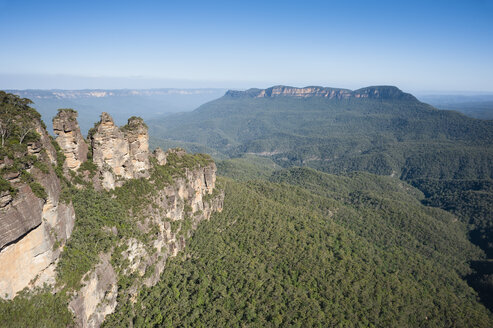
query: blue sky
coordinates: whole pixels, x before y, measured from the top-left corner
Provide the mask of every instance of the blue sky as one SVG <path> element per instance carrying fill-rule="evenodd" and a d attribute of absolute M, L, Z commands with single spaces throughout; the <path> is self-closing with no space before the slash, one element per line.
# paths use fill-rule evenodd
<path fill-rule="evenodd" d="M 392 84 L 413 92 L 493 91 L 493 0 L 448 1 L 435 0 L 423 1 L 128 1 L 17 1 L 0 0 L 0 32 L 2 43 L 0 54 L 0 88 L 68 88 L 224 87 L 229 88 L 265 87 L 275 84 L 286 84 L 298 86 L 313 85 L 354 88 L 370 85 Z"/>

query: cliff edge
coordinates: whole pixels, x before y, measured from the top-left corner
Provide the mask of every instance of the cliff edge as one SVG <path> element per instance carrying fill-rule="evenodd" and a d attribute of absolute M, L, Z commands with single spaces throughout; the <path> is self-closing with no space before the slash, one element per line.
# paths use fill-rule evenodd
<path fill-rule="evenodd" d="M 77 122 L 77 112 L 71 109 L 61 109 L 53 120 L 55 139 L 50 137 L 38 113 L 29 107 L 30 101 L 10 94 L 0 93 L 0 127 L 10 129 L 3 135 L 0 153 L 0 297 L 11 300 L 22 289 L 49 285 L 52 291 L 64 297 L 78 327 L 99 327 L 106 317 L 123 306 L 128 306 L 143 286 L 151 286 L 157 283 L 168 258 L 178 254 L 201 221 L 209 219 L 213 212 L 222 210 L 224 193 L 216 187 L 216 167 L 209 155 L 191 155 L 180 149 L 149 151 L 147 127 L 141 118 L 131 117 L 124 127 L 117 127 L 109 114 L 103 113 L 85 140 Z"/>

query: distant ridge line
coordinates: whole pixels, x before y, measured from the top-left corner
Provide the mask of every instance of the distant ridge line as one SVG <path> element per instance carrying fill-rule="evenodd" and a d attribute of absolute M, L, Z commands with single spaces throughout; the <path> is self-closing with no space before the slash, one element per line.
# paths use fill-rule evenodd
<path fill-rule="evenodd" d="M 368 98 L 369 99 L 392 99 L 411 100 L 418 101 L 416 97 L 408 93 L 406 93 L 394 86 L 371 86 L 355 90 L 354 91 L 347 89 L 316 86 L 309 86 L 300 88 L 289 86 L 278 85 L 265 89 L 252 88 L 244 91 L 228 90 L 224 95 L 228 97 L 236 97 L 267 98 L 280 97 L 284 96 L 301 98 L 316 97 L 322 97 L 330 99 Z"/>

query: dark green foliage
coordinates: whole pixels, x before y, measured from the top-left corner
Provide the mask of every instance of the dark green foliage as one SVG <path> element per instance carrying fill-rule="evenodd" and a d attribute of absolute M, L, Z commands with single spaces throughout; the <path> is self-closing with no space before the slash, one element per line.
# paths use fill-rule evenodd
<path fill-rule="evenodd" d="M 0 150 L 0 159 L 4 161 L 10 160 L 11 164 L 4 166 L 0 171 L 0 176 L 6 173 L 10 173 L 19 172 L 24 182 L 29 184 L 36 196 L 40 198 L 46 199 L 47 195 L 44 188 L 25 170 L 34 166 L 42 173 L 48 173 L 49 169 L 48 165 L 41 159 L 33 155 L 28 155 L 28 148 L 27 144 L 39 141 L 40 137 L 35 131 L 36 127 L 36 122 L 40 122 L 40 116 L 34 109 L 28 106 L 32 103 L 29 99 L 18 98 L 18 96 L 0 91 L 0 133 L 1 137 Z M 16 196 L 16 190 L 11 186 L 9 182 L 2 179 L 0 186 L 1 191 L 9 191 L 12 196 Z M 45 157 L 45 153 L 41 152 L 40 156 Z"/>
<path fill-rule="evenodd" d="M 21 98 L 15 95 L 1 91 L 0 92 L 0 148 L 5 148 L 3 147 L 9 148 L 9 144 L 16 142 L 20 144 L 24 144 L 30 141 L 35 141 L 39 139 L 39 135 L 35 131 L 34 123 L 37 121 L 44 125 L 41 121 L 41 116 L 37 111 L 29 106 L 33 102 L 30 100 L 25 98 Z"/>
<path fill-rule="evenodd" d="M 60 179 L 65 179 L 63 173 L 63 166 L 66 158 L 63 152 L 57 142 L 53 139 L 51 140 L 52 144 L 55 149 L 56 153 L 56 163 L 55 172 Z"/>
<path fill-rule="evenodd" d="M 68 195 L 72 199 L 77 218 L 73 233 L 62 254 L 58 267 L 58 280 L 60 284 L 68 288 L 78 288 L 83 274 L 87 272 L 97 263 L 99 255 L 118 246 L 118 242 L 123 237 L 133 237 L 144 241 L 147 235 L 135 227 L 135 220 L 142 220 L 142 210 L 148 207 L 152 202 L 152 198 L 156 195 L 158 190 L 167 186 L 173 182 L 174 177 L 183 176 L 185 168 L 194 168 L 200 165 L 209 164 L 211 160 L 209 156 L 200 154 L 191 155 L 185 154 L 178 156 L 172 153 L 168 158 L 168 163 L 164 166 L 160 166 L 152 159 L 153 166 L 150 179 L 134 179 L 126 181 L 124 185 L 109 192 L 99 191 L 89 188 L 80 190 L 68 189 Z M 93 162 L 81 168 L 91 170 Z M 115 227 L 118 233 L 114 235 L 110 228 Z M 189 224 L 184 223 L 184 228 L 189 229 Z M 180 225 L 180 222 L 176 222 L 176 231 Z M 117 251 L 114 251 L 115 257 L 119 256 Z"/>
<path fill-rule="evenodd" d="M 184 171 L 183 168 L 193 169 L 199 167 L 203 167 L 208 165 L 212 162 L 212 158 L 206 154 L 181 154 L 179 155 L 175 152 L 170 152 L 167 157 L 167 165 L 168 165 L 178 170 Z M 180 151 L 181 149 L 177 148 L 176 150 Z"/>
<path fill-rule="evenodd" d="M 65 112 L 69 114 L 69 120 L 74 121 L 75 121 L 78 115 L 78 112 L 75 110 L 71 108 L 59 108 L 57 111 L 58 113 L 63 112 Z M 52 120 L 53 122 L 56 116 L 54 116 Z"/>
<path fill-rule="evenodd" d="M 468 281 L 478 292 L 481 299 L 488 308 L 493 311 L 493 267 L 491 259 L 493 256 L 493 222 L 492 218 L 493 208 L 493 182 L 490 180 L 448 180 L 422 179 L 412 181 L 412 184 L 423 190 L 426 196 L 423 203 L 432 206 L 440 207 L 455 214 L 464 222 L 469 224 L 469 233 L 471 241 L 482 248 L 488 256 L 489 260 L 473 261 L 472 266 L 474 272 L 466 277 Z"/>
<path fill-rule="evenodd" d="M 142 126 L 146 128 L 147 128 L 147 125 L 146 125 L 141 117 L 133 116 L 128 119 L 128 123 L 120 128 L 120 130 L 124 132 L 132 129 L 137 126 Z"/>
<path fill-rule="evenodd" d="M 77 218 L 73 232 L 61 256 L 60 261 L 57 267 L 59 284 L 70 289 L 79 289 L 81 278 L 87 272 L 97 263 L 99 254 L 103 252 L 108 252 L 123 235 L 127 234 L 131 228 L 127 213 L 120 203 L 111 197 L 108 193 L 102 192 L 97 192 L 92 189 L 83 189 L 75 192 L 73 199 L 73 203 Z M 120 236 L 114 235 L 111 231 L 111 227 L 116 227 Z"/>
<path fill-rule="evenodd" d="M 29 185 L 31 189 L 36 196 L 37 197 L 42 199 L 47 200 L 48 196 L 43 186 L 37 182 L 36 182 L 34 178 L 31 174 L 26 171 L 22 171 L 21 174 L 21 180 Z"/>
<path fill-rule="evenodd" d="M 486 252 L 489 257 L 493 257 L 493 222 L 490 217 L 493 212 L 493 180 L 453 180 L 421 179 L 412 181 L 413 185 L 423 190 L 426 196 L 424 203 L 431 206 L 440 207 L 454 213 L 466 223 L 470 225 L 472 237 L 472 241 L 480 246 Z"/>
<path fill-rule="evenodd" d="M 218 174 L 232 178 L 236 180 L 251 180 L 256 179 L 267 178 L 277 169 L 281 168 L 269 158 L 252 155 L 245 155 L 238 158 L 230 159 L 217 162 Z"/>
<path fill-rule="evenodd" d="M 73 321 L 72 314 L 68 309 L 68 300 L 66 296 L 59 294 L 53 295 L 48 288 L 44 289 L 35 289 L 31 291 L 22 291 L 11 301 L 6 301 L 0 298 L 0 327 L 12 327 L 35 328 L 41 327 L 46 328 L 73 327 Z"/>
<path fill-rule="evenodd" d="M 427 193 L 425 204 L 437 206 L 457 214 L 462 221 L 469 224 L 471 239 L 491 256 L 493 215 L 491 192 L 471 189 L 461 182 L 479 183 L 491 181 L 493 177 L 493 121 L 473 119 L 453 111 L 438 110 L 411 97 L 401 97 L 393 93 L 381 99 L 351 99 L 341 100 L 318 97 L 299 98 L 291 97 L 254 98 L 258 90 L 243 93 L 229 93 L 221 98 L 203 105 L 193 112 L 176 115 L 153 121 L 150 125 L 152 134 L 166 143 L 181 143 L 214 149 L 216 158 L 227 156 L 233 159 L 219 163 L 218 167 L 223 174 L 237 179 L 266 178 L 270 169 L 261 174 L 262 164 L 245 164 L 242 156 L 254 154 L 267 157 L 281 167 L 306 166 L 329 173 L 342 174 L 358 171 L 394 176 L 410 182 Z"/>
<path fill-rule="evenodd" d="M 41 172 L 45 174 L 49 173 L 49 167 L 45 162 L 39 161 L 35 161 L 37 162 L 34 162 L 33 166 L 40 170 Z"/>
<path fill-rule="evenodd" d="M 151 132 L 154 136 L 167 139 L 198 143 L 230 155 L 252 152 L 257 153 L 275 153 L 298 152 L 301 156 L 300 160 L 309 161 L 320 155 L 322 160 L 347 155 L 357 155 L 369 150 L 403 143 L 402 146 L 408 148 L 405 143 L 410 141 L 441 142 L 448 140 L 470 142 L 479 140 L 484 146 L 493 141 L 492 122 L 471 119 L 454 112 L 439 111 L 427 105 L 415 100 L 392 98 L 388 100 L 365 99 L 333 100 L 317 97 L 298 99 L 291 97 L 265 98 L 234 98 L 226 96 L 202 106 L 192 113 L 178 114 L 150 124 Z"/>
<path fill-rule="evenodd" d="M 88 159 L 81 164 L 78 170 L 80 172 L 84 171 L 88 171 L 89 172 L 89 176 L 90 178 L 94 177 L 94 176 L 98 170 L 98 168 L 96 164 L 91 160 L 93 159 Z"/>
<path fill-rule="evenodd" d="M 0 194 L 4 192 L 8 191 L 13 198 L 17 192 L 18 191 L 14 188 L 12 186 L 9 181 L 6 180 L 0 177 Z"/>
<path fill-rule="evenodd" d="M 240 184 L 227 180 L 223 213 L 216 213 L 208 223 L 201 224 L 188 244 L 184 255 L 170 260 L 158 285 L 142 290 L 135 304 L 128 303 L 107 318 L 105 326 L 164 327 L 188 326 L 199 327 L 272 327 L 283 326 L 306 327 L 351 327 L 355 326 L 394 327 L 463 327 L 467 326 L 488 327 L 493 323 L 487 312 L 475 299 L 474 293 L 460 278 L 456 270 L 464 268 L 463 259 L 476 251 L 466 240 L 463 225 L 452 221 L 453 217 L 441 211 L 432 211 L 420 205 L 415 196 L 420 194 L 415 189 L 392 179 L 382 179 L 369 175 L 341 178 L 309 171 L 288 173 L 274 178 L 284 183 L 254 182 Z M 323 185 L 346 190 L 337 199 L 324 195 L 324 187 L 305 189 L 297 186 L 304 178 L 308 184 L 317 181 Z M 373 190 L 376 194 L 369 198 L 348 198 L 360 189 L 369 193 Z M 415 234 L 424 227 L 420 222 L 424 217 L 431 226 L 425 234 Z M 412 214 L 420 217 L 405 225 L 402 219 L 411 219 Z M 385 198 L 390 201 L 383 207 L 378 206 Z M 410 244 L 400 239 L 407 234 Z M 413 199 L 410 209 L 404 203 Z"/>
<path fill-rule="evenodd" d="M 37 197 L 45 200 L 49 197 L 48 196 L 45 190 L 42 185 L 36 182 L 30 182 L 29 185 L 31 189 L 36 196 Z"/>

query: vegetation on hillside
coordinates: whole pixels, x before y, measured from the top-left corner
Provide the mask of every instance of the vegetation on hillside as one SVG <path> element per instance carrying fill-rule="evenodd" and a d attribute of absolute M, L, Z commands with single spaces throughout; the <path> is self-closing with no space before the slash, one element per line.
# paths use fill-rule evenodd
<path fill-rule="evenodd" d="M 299 98 L 291 97 L 256 98 L 238 92 L 239 96 L 226 96 L 203 105 L 193 112 L 171 116 L 161 120 L 155 120 L 151 125 L 151 133 L 167 142 L 182 142 L 185 148 L 190 144 L 211 148 L 217 153 L 231 158 L 217 165 L 227 175 L 236 178 L 242 175 L 253 178 L 244 173 L 246 168 L 243 157 L 247 154 L 262 156 L 285 168 L 296 166 L 312 167 L 323 172 L 346 175 L 352 172 L 364 171 L 376 174 L 397 177 L 414 185 L 426 194 L 425 204 L 443 208 L 457 215 L 461 221 L 469 225 L 471 241 L 480 246 L 491 259 L 493 214 L 493 195 L 489 189 L 474 187 L 490 185 L 493 178 L 493 121 L 474 119 L 453 111 L 438 110 L 411 97 L 399 97 L 392 95 L 378 99 L 351 99 L 341 100 L 318 97 Z M 490 265 L 476 266 L 481 283 L 472 285 L 490 287 L 478 289 L 484 301 L 493 289 L 493 271 Z M 260 178 L 264 178 L 272 171 L 267 169 L 263 175 L 259 170 L 263 164 L 253 164 L 254 157 L 250 157 L 248 167 Z M 485 302 L 492 311 L 493 302 Z M 241 168 L 233 162 L 244 163 Z"/>
<path fill-rule="evenodd" d="M 226 179 L 226 197 L 223 212 L 215 214 L 210 222 L 200 226 L 182 255 L 169 261 L 160 281 L 156 286 L 142 289 L 136 301 L 124 311 L 109 316 L 104 326 L 165 327 L 188 326 L 200 327 L 291 326 L 350 327 L 354 326 L 395 327 L 411 326 L 442 327 L 491 326 L 493 322 L 486 309 L 476 301 L 475 294 L 460 277 L 459 272 L 468 269 L 463 260 L 470 256 L 478 256 L 478 250 L 470 245 L 465 237 L 465 227 L 446 212 L 423 207 L 418 201 L 419 191 L 396 180 L 379 178 L 368 174 L 342 178 L 299 169 L 292 171 L 282 171 L 272 179 L 283 183 L 261 181 L 237 183 Z"/>
<path fill-rule="evenodd" d="M 0 165 L 0 193 L 7 191 L 14 197 L 17 193 L 17 189 L 4 177 L 10 174 L 19 174 L 23 182 L 29 185 L 37 197 L 46 199 L 46 193 L 44 189 L 27 170 L 32 167 L 35 167 L 43 173 L 48 173 L 48 168 L 44 160 L 46 157 L 43 153 L 37 156 L 28 153 L 28 145 L 33 144 L 39 141 L 40 137 L 36 130 L 36 121 L 42 124 L 40 115 L 34 109 L 29 106 L 32 102 L 28 99 L 18 97 L 18 96 L 0 91 Z"/>
<path fill-rule="evenodd" d="M 21 293 L 11 301 L 0 300 L 0 326 L 30 326 L 67 327 L 74 323 L 67 306 L 71 293 L 79 288 L 82 277 L 96 265 L 101 254 L 111 252 L 111 261 L 118 275 L 118 304 L 116 312 L 106 317 L 105 327 L 167 327 L 245 327 L 313 326 L 322 327 L 492 327 L 493 318 L 463 278 L 480 291 L 479 296 L 485 304 L 492 304 L 493 274 L 491 263 L 482 251 L 467 240 L 467 235 L 491 257 L 492 244 L 493 176 L 492 123 L 470 119 L 456 113 L 438 111 L 411 98 L 329 101 L 319 98 L 234 99 L 226 97 L 203 106 L 191 116 L 167 118 L 169 124 L 161 136 L 179 138 L 167 142 L 214 150 L 220 156 L 232 158 L 217 163 L 220 173 L 234 179 L 222 178 L 217 182 L 225 186 L 226 196 L 223 212 L 214 214 L 211 220 L 200 225 L 182 254 L 169 260 L 158 284 L 152 287 L 143 287 L 132 298 L 127 291 L 140 276 L 122 274 L 128 263 L 121 255 L 125 247 L 120 241 L 131 236 L 147 245 L 153 230 L 135 229 L 146 221 L 145 211 L 158 191 L 184 175 L 185 170 L 209 164 L 212 159 L 207 155 L 168 155 L 166 166 L 160 166 L 152 159 L 151 179 L 135 179 L 112 191 L 95 191 L 83 175 L 94 177 L 95 166 L 90 159 L 68 180 L 63 174 L 63 154 L 55 142 L 58 164 L 53 168 L 62 182 L 62 201 L 73 202 L 77 218 L 72 235 L 64 249 L 57 267 L 57 295 L 47 288 Z M 37 141 L 38 134 L 29 134 L 22 140 L 16 129 L 11 129 L 0 154 L 13 160 L 14 166 L 21 171 L 27 161 L 41 171 L 48 169 L 34 157 L 25 156 L 27 140 Z M 11 103 L 29 113 L 28 100 L 0 94 L 4 99 L 0 107 L 0 119 L 21 117 L 8 109 Z M 44 190 L 37 190 L 36 182 L 24 169 L 22 177 L 42 199 Z M 189 231 L 191 220 L 171 223 L 172 231 Z M 0 192 L 17 193 L 8 181 L 0 178 Z M 338 175 L 323 173 L 312 168 Z"/>

